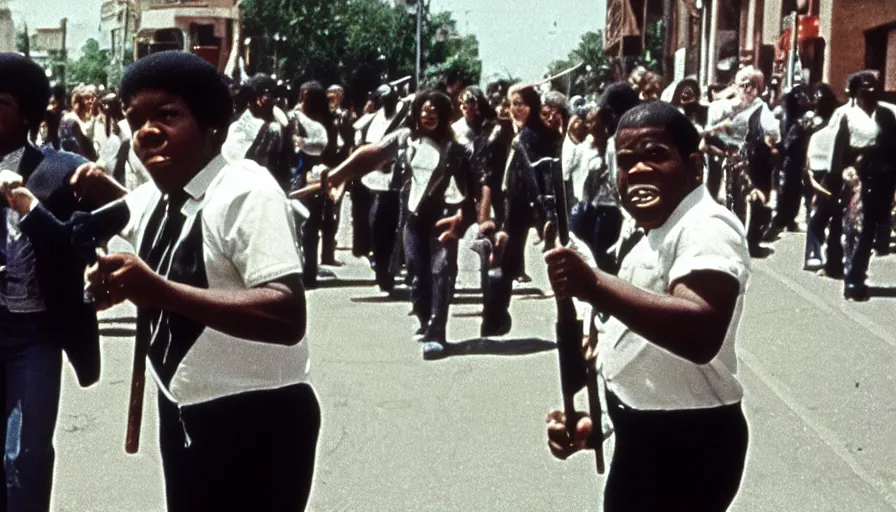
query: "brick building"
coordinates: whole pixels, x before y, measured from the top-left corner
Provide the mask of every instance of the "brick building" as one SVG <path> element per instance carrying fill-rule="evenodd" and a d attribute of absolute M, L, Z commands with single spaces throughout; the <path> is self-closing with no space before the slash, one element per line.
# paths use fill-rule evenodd
<path fill-rule="evenodd" d="M 791 47 L 792 12 L 799 12 L 797 47 L 803 76 L 809 83 L 828 82 L 842 95 L 847 75 L 859 69 L 875 69 L 880 73 L 888 99 L 896 99 L 896 0 L 608 0 L 606 51 L 613 56 L 621 57 L 637 55 L 643 47 L 644 27 L 651 22 L 665 18 L 673 29 L 666 42 L 670 61 L 667 67 L 675 73 L 666 79 L 679 79 L 687 75 L 697 75 L 703 85 L 728 81 L 740 65 L 753 65 L 764 71 L 768 78 L 789 76 L 786 66 Z"/>

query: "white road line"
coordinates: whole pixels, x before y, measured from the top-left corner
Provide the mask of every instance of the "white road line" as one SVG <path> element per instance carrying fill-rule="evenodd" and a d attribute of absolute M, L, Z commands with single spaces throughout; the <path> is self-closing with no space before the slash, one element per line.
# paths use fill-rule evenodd
<path fill-rule="evenodd" d="M 860 463 L 849 451 L 846 447 L 847 443 L 816 419 L 809 410 L 799 404 L 798 400 L 786 391 L 786 386 L 769 373 L 762 369 L 758 359 L 749 351 L 738 347 L 738 358 L 804 423 L 815 433 L 818 438 L 836 454 L 839 458 L 845 462 L 857 477 L 876 490 L 891 507 L 896 511 L 896 495 L 886 482 L 865 470 Z"/>
<path fill-rule="evenodd" d="M 891 330 L 881 326 L 867 316 L 847 306 L 851 304 L 843 299 L 838 307 L 832 306 L 830 302 L 820 297 L 794 281 L 769 267 L 764 265 L 753 268 L 775 279 L 805 300 L 822 310 L 831 314 L 840 314 L 849 318 L 872 334 L 892 347 L 896 349 L 896 337 Z"/>
<path fill-rule="evenodd" d="M 800 405 L 798 400 L 786 391 L 787 386 L 772 375 L 764 370 L 759 359 L 741 346 L 738 350 L 739 359 L 802 421 L 842 460 L 848 465 L 855 475 L 878 492 L 892 508 L 896 510 L 896 493 L 886 482 L 865 470 L 860 463 L 846 448 L 847 443 L 832 430 L 826 427 L 806 408 Z M 779 272 L 764 266 L 755 269 L 775 279 L 811 304 L 828 313 L 844 315 L 886 343 L 896 348 L 896 337 L 866 316 L 855 311 L 847 310 L 845 304 L 836 309 L 828 302 Z"/>

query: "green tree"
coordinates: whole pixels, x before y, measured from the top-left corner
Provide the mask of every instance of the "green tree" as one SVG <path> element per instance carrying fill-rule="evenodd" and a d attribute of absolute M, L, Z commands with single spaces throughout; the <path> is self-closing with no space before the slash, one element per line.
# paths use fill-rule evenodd
<path fill-rule="evenodd" d="M 82 48 L 82 54 L 79 59 L 69 62 L 67 72 L 67 78 L 69 83 L 82 83 L 98 85 L 107 85 L 108 77 L 108 70 L 111 63 L 111 59 L 107 50 L 100 50 L 98 41 L 92 38 L 87 40 Z"/>
<path fill-rule="evenodd" d="M 30 41 L 28 33 L 28 27 L 26 23 L 22 30 L 16 32 L 16 40 L 15 38 L 16 51 L 25 55 L 26 56 L 30 56 Z"/>
<path fill-rule="evenodd" d="M 297 84 L 313 78 L 326 84 L 339 82 L 348 86 L 349 94 L 356 104 L 362 102 L 365 95 L 385 81 L 414 75 L 416 55 L 416 18 L 401 7 L 392 6 L 380 0 L 245 0 L 242 13 L 243 25 L 246 35 L 252 38 L 254 62 L 248 71 L 274 73 Z M 461 38 L 443 36 L 454 32 L 454 22 L 450 12 L 438 12 L 427 16 L 423 27 L 424 69 L 433 69 L 432 73 L 461 68 L 477 82 L 481 68 L 475 37 Z"/>
<path fill-rule="evenodd" d="M 609 58 L 604 52 L 604 37 L 602 31 L 588 32 L 583 35 L 577 47 L 570 52 L 566 59 L 553 61 L 548 67 L 551 77 L 582 62 L 582 66 L 573 72 L 552 82 L 552 87 L 565 93 L 569 91 L 570 95 L 586 95 L 594 92 L 599 89 L 605 81 L 605 73 L 608 68 Z"/>

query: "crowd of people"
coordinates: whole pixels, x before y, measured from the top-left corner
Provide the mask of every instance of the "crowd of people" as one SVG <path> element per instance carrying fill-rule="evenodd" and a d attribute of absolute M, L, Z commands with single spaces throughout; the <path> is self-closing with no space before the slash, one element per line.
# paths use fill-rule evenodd
<path fill-rule="evenodd" d="M 317 287 L 322 265 L 336 266 L 336 235 L 344 195 L 351 199 L 352 255 L 366 259 L 383 294 L 408 286 L 424 359 L 448 356 L 447 326 L 458 270 L 459 241 L 469 232 L 481 261 L 482 337 L 501 336 L 513 330 L 510 306 L 514 281 L 526 281 L 526 241 L 531 233 L 545 246 L 549 280 L 558 299 L 574 298 L 586 325 L 583 350 L 600 368 L 617 442 L 604 495 L 604 510 L 725 510 L 738 491 L 749 440 L 734 352 L 752 258 L 784 230 L 796 230 L 802 203 L 808 210 L 804 268 L 844 279 L 844 297 L 862 301 L 871 252 L 888 253 L 894 190 L 895 112 L 879 99 L 879 79 L 871 72 L 859 72 L 848 80 L 849 103 L 841 106 L 829 85 L 772 90 L 762 73 L 748 66 L 705 97 L 696 80 L 684 79 L 663 90 L 663 78 L 642 68 L 584 99 L 526 84 L 499 84 L 482 89 L 450 77 L 439 87 L 408 94 L 392 83 L 377 88 L 359 113 L 345 103 L 345 87 L 310 81 L 293 90 L 262 73 L 237 84 L 227 82 L 213 66 L 188 53 L 162 51 L 130 65 L 119 85 L 103 97 L 93 85 L 79 85 L 70 94 L 49 84 L 41 68 L 18 54 L 0 54 L 0 178 L 5 203 L 0 224 L 0 348 L 5 376 L 4 469 L 7 510 L 49 510 L 63 349 L 85 387 L 99 380 L 100 358 L 97 312 L 127 300 L 137 305 L 137 346 L 147 346 L 148 370 L 157 385 L 162 470 L 168 510 L 304 510 L 311 488 L 322 411 L 308 377 L 306 291 Z M 115 231 L 133 246 L 135 253 L 87 254 L 74 242 L 96 213 L 119 205 L 128 211 L 128 222 Z M 595 421 L 554 411 L 548 417 L 549 447 L 560 459 L 593 445 Z"/>

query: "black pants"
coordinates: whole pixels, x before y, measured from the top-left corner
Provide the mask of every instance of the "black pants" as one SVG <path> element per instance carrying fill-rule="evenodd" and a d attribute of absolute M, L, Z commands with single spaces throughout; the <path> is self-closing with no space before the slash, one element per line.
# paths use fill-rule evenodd
<path fill-rule="evenodd" d="M 487 324 L 498 321 L 507 314 L 511 300 L 513 280 L 523 273 L 525 250 L 525 245 L 529 230 L 532 225 L 533 209 L 523 197 L 512 203 L 505 220 L 504 229 L 508 236 L 508 240 L 500 264 L 500 272 L 492 273 L 490 278 L 491 286 L 491 300 L 484 305 L 483 322 Z"/>
<path fill-rule="evenodd" d="M 315 196 L 303 199 L 303 204 L 308 210 L 310 215 L 302 227 L 300 235 L 304 262 L 303 273 L 304 285 L 310 288 L 316 286 L 319 262 L 318 250 L 320 245 L 320 235 L 324 220 L 325 200 L 322 196 Z"/>
<path fill-rule="evenodd" d="M 445 211 L 443 216 L 431 210 L 419 216 L 411 216 L 404 228 L 403 241 L 409 276 L 411 277 L 411 300 L 416 314 L 422 326 L 428 326 L 433 333 L 444 333 L 447 325 L 449 308 L 453 295 L 458 269 L 457 261 L 458 253 L 458 242 L 454 240 L 443 244 L 437 239 L 442 232 L 435 227 L 436 222 L 451 213 Z"/>
<path fill-rule="evenodd" d="M 319 404 L 312 388 L 305 383 L 278 389 L 250 392 L 184 407 L 180 410 L 163 395 L 159 395 L 160 445 L 165 481 L 168 512 L 225 511 L 291 512 L 304 511 L 310 494 L 321 418 Z"/>
<path fill-rule="evenodd" d="M 713 408 L 670 411 L 641 411 L 630 408 L 621 402 L 615 394 L 607 392 L 607 411 L 615 427 L 616 444 L 604 493 L 604 510 L 608 512 L 649 512 L 653 511 L 722 512 L 728 508 L 738 491 L 744 467 L 748 441 L 748 428 L 740 404 Z"/>
<path fill-rule="evenodd" d="M 371 204 L 372 199 L 370 190 L 359 181 L 355 181 L 349 188 L 349 194 L 351 198 L 352 232 L 352 252 L 353 256 L 358 257 L 369 256 L 371 251 L 371 247 L 369 221 Z"/>
<path fill-rule="evenodd" d="M 821 172 L 814 172 L 815 179 L 833 194 L 832 197 L 820 192 L 815 194 L 814 202 L 809 215 L 807 226 L 805 257 L 805 264 L 811 259 L 823 260 L 826 272 L 831 276 L 839 276 L 843 273 L 842 220 L 843 208 L 839 199 L 843 178 L 835 173 Z M 822 246 L 826 247 L 824 258 L 822 258 Z"/>
<path fill-rule="evenodd" d="M 591 251 L 599 268 L 604 271 L 613 274 L 618 273 L 618 267 L 615 256 L 607 252 L 619 240 L 623 220 L 619 206 L 603 205 L 592 206 L 588 203 L 580 202 L 572 210 L 570 216 L 570 228 L 573 233 L 586 244 Z"/>
<path fill-rule="evenodd" d="M 802 197 L 803 187 L 801 178 L 804 164 L 799 158 L 792 158 L 788 156 L 784 159 L 784 163 L 780 172 L 779 179 L 779 196 L 773 222 L 773 226 L 778 229 L 784 229 L 796 222 Z"/>
<path fill-rule="evenodd" d="M 400 204 L 399 193 L 395 191 L 375 192 L 371 209 L 369 213 L 370 230 L 372 237 L 373 260 L 377 283 L 382 291 L 391 291 L 394 285 L 394 276 L 390 268 L 393 252 L 395 248 L 396 232 L 399 222 Z"/>
<path fill-rule="evenodd" d="M 53 439 L 58 414 L 62 371 L 62 352 L 53 330 L 48 327 L 52 321 L 48 313 L 11 313 L 4 307 L 0 311 L 0 397 L 3 401 L 5 414 L 0 425 L 0 438 L 3 442 L 3 481 L 0 486 L 0 512 L 45 512 L 50 510 L 55 454 Z"/>
<path fill-rule="evenodd" d="M 844 232 L 846 240 L 845 283 L 853 285 L 861 285 L 865 282 L 870 261 L 872 248 L 886 254 L 889 249 L 893 200 L 896 187 L 896 169 L 879 168 L 860 173 L 862 201 L 862 218 L 860 223 L 851 222 L 851 218 L 844 221 Z"/>
<path fill-rule="evenodd" d="M 338 231 L 340 217 L 341 201 L 335 202 L 328 198 L 326 198 L 323 209 L 323 216 L 321 226 L 321 261 L 325 264 L 331 264 L 335 262 L 335 254 L 337 246 L 336 236 Z"/>

